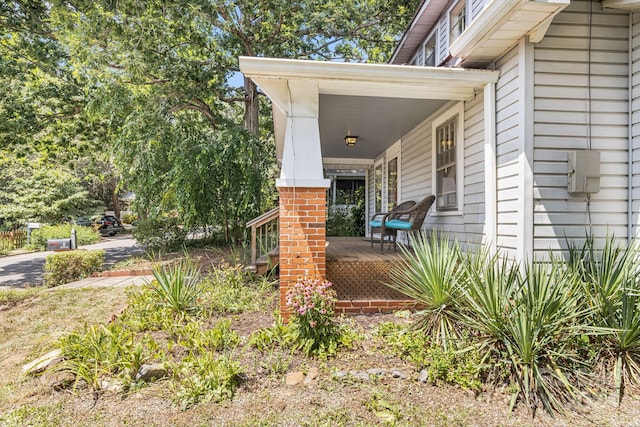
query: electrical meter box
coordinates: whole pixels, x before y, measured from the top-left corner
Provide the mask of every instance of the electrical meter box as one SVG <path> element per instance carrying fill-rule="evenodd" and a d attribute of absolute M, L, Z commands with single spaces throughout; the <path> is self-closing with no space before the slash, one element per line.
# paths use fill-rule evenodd
<path fill-rule="evenodd" d="M 600 152 L 591 150 L 577 150 L 568 152 L 568 193 L 595 193 L 599 192 L 600 186 Z"/>

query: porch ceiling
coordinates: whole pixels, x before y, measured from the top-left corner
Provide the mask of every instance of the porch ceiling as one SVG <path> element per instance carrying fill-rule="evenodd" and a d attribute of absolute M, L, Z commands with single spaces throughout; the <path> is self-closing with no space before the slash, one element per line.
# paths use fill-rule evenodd
<path fill-rule="evenodd" d="M 373 159 L 448 101 L 441 100 L 411 99 L 337 95 L 320 95 L 319 125 L 322 150 L 323 157 L 347 159 Z M 343 139 L 347 133 L 358 136 L 357 144 L 353 147 L 347 147 Z"/>
<path fill-rule="evenodd" d="M 317 110 L 322 156 L 331 160 L 346 159 L 342 162 L 330 162 L 346 166 L 363 164 L 362 159 L 372 159 L 444 104 L 452 100 L 469 100 L 488 83 L 496 83 L 499 71 L 455 68 L 422 67 L 381 64 L 347 63 L 248 57 L 239 57 L 240 69 L 247 76 L 251 78 L 272 101 L 274 106 L 274 124 L 278 161 L 282 158 L 287 119 L 298 99 L 305 99 L 309 94 L 295 92 L 295 82 L 307 82 L 317 89 Z M 344 136 L 349 132 L 360 137 L 355 147 L 345 147 Z"/>

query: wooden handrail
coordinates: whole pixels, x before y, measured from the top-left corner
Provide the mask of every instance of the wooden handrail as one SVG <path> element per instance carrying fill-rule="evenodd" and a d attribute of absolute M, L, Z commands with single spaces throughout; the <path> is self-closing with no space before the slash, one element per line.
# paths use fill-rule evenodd
<path fill-rule="evenodd" d="M 251 229 L 251 261 L 254 265 L 257 259 L 268 253 L 277 247 L 278 242 L 280 207 L 271 210 L 246 223 L 246 227 Z M 258 246 L 258 240 L 260 240 L 260 244 Z M 260 252 L 257 251 L 259 247 Z"/>
<path fill-rule="evenodd" d="M 258 227 L 265 224 L 275 218 L 279 216 L 279 207 L 277 207 L 261 215 L 246 223 L 246 228 L 253 227 L 253 226 Z"/>

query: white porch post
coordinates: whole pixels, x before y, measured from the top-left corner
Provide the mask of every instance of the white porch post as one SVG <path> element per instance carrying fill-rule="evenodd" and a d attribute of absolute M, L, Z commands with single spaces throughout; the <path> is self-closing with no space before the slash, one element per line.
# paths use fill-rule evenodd
<path fill-rule="evenodd" d="M 286 322 L 291 312 L 286 305 L 286 295 L 299 278 L 324 279 L 326 255 L 326 190 L 330 184 L 330 180 L 324 178 L 323 172 L 318 120 L 319 108 L 318 84 L 314 81 L 290 80 L 287 84 L 288 103 L 284 144 L 280 178 L 275 181 L 280 193 L 279 261 L 280 265 L 280 312 Z"/>
<path fill-rule="evenodd" d="M 496 253 L 497 243 L 497 196 L 496 167 L 497 163 L 496 156 L 496 103 L 495 83 L 487 83 L 484 88 L 484 141 L 485 195 L 485 228 L 484 233 L 485 239 L 485 243 L 489 248 L 492 254 Z"/>
<path fill-rule="evenodd" d="M 318 120 L 319 114 L 319 94 L 317 81 L 307 80 L 288 80 L 287 85 L 289 102 L 286 123 L 285 139 L 280 178 L 276 182 L 277 187 L 317 187 L 328 188 L 330 184 L 329 180 L 325 179 L 323 172 Z"/>

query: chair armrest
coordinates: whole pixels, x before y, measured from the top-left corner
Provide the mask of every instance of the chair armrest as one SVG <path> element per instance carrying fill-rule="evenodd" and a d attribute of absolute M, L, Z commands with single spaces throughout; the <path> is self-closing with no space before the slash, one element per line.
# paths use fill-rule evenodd
<path fill-rule="evenodd" d="M 374 220 L 376 217 L 381 216 L 385 216 L 389 214 L 388 212 L 376 212 L 370 217 L 370 221 Z"/>

